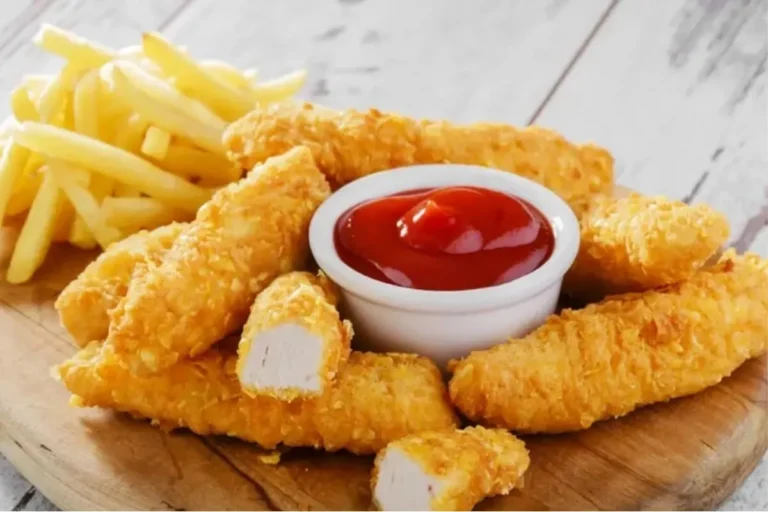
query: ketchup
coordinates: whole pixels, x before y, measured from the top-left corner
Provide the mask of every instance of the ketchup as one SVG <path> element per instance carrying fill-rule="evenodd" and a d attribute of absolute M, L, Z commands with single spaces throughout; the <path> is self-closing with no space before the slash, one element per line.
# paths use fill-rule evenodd
<path fill-rule="evenodd" d="M 538 210 L 523 200 L 495 191 L 477 187 L 460 186 L 423 190 L 417 190 L 367 201 L 348 210 L 338 219 L 334 235 L 336 250 L 342 260 L 352 268 L 376 280 L 404 287 L 425 290 L 467 290 L 487 287 L 509 282 L 532 272 L 547 261 L 554 247 L 554 238 L 551 226 Z"/>

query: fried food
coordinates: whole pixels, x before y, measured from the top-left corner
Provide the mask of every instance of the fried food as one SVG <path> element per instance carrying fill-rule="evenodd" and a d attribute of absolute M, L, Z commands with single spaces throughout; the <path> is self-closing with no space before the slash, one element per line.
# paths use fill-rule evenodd
<path fill-rule="evenodd" d="M 146 273 L 142 279 L 132 281 L 125 298 L 111 313 L 112 321 L 107 341 L 119 353 L 132 372 L 156 372 L 170 366 L 183 357 L 199 355 L 220 339 L 243 326 L 256 295 L 277 276 L 297 269 L 305 263 L 308 255 L 308 226 L 314 211 L 330 193 L 329 185 L 314 163 L 308 148 L 297 147 L 254 168 L 245 178 L 220 190 L 199 211 L 188 229 L 167 252 L 161 265 Z"/>
<path fill-rule="evenodd" d="M 573 265 L 567 274 L 563 285 L 565 293 L 586 300 L 598 299 L 609 294 L 644 291 L 680 282 L 689 278 L 709 260 L 727 240 L 729 233 L 728 221 L 724 216 L 705 205 L 690 206 L 682 202 L 659 197 L 649 197 L 632 194 L 625 198 L 603 197 L 594 198 L 593 203 L 580 220 L 581 232 L 580 250 Z"/>
<path fill-rule="evenodd" d="M 289 401 L 299 397 L 317 396 L 326 390 L 349 357 L 352 334 L 352 325 L 347 321 L 342 321 L 336 308 L 338 289 L 323 275 L 315 276 L 307 272 L 292 272 L 277 278 L 257 296 L 242 334 L 238 349 L 237 375 L 245 393 L 251 395 L 266 395 Z"/>
<path fill-rule="evenodd" d="M 51 173 L 46 170 L 43 174 L 43 180 L 28 213 L 20 234 L 15 244 L 6 275 L 6 279 L 9 283 L 16 284 L 28 281 L 34 273 L 42 264 L 54 237 L 57 222 L 66 204 L 64 195 L 56 183 Z"/>
<path fill-rule="evenodd" d="M 143 377 L 130 373 L 107 344 L 101 347 L 94 342 L 57 368 L 55 373 L 75 396 L 74 405 L 111 408 L 152 419 L 154 424 L 170 429 L 185 427 L 201 435 L 217 434 L 233 436 L 271 449 L 279 445 L 312 447 L 332 451 L 344 449 L 357 454 L 373 454 L 390 442 L 415 432 L 453 428 L 458 424 L 452 409 L 439 371 L 431 361 L 415 355 L 353 352 L 331 388 L 317 399 L 286 402 L 270 397 L 248 397 L 242 393 L 235 373 L 236 355 L 229 353 L 219 344 L 195 359 L 186 359 L 155 375 Z"/>
<path fill-rule="evenodd" d="M 211 198 L 212 190 L 242 178 L 243 170 L 228 160 L 221 136 L 228 123 L 214 109 L 244 114 L 255 104 L 287 100 L 306 82 L 306 71 L 292 73 L 268 82 L 257 82 L 254 70 L 242 70 L 220 61 L 197 62 L 189 53 L 157 35 L 145 34 L 142 46 L 113 49 L 45 23 L 34 38 L 36 46 L 65 60 L 63 67 L 56 74 L 28 75 L 10 93 L 9 102 L 13 115 L 0 122 L 0 156 L 0 187 L 0 225 L 7 217 L 20 215 L 33 221 L 19 240 L 26 245 L 17 251 L 13 271 L 7 274 L 14 283 L 28 282 L 39 267 L 53 242 L 65 242 L 83 249 L 102 248 L 137 231 L 192 218 L 200 206 Z M 92 173 L 89 183 L 78 186 L 66 183 L 66 173 L 57 173 L 53 160 Z M 148 199 L 150 203 L 112 203 L 111 215 L 104 214 L 109 200 L 127 198 Z M 141 214 L 128 220 L 125 206 Z M 43 183 L 46 175 L 56 175 L 56 182 Z M 31 209 L 35 198 L 42 193 L 34 213 Z M 53 207 L 45 205 L 60 197 L 64 198 Z M 54 172 L 37 172 L 44 166 Z"/>
<path fill-rule="evenodd" d="M 641 406 L 696 393 L 719 382 L 747 360 L 765 352 L 767 347 L 766 322 L 768 315 L 768 262 L 753 254 L 738 256 L 729 249 L 716 265 L 700 271 L 687 281 L 661 290 L 613 297 L 580 310 L 566 310 L 527 336 L 487 350 L 476 352 L 450 367 L 454 373 L 449 386 L 453 403 L 472 421 L 522 432 L 562 432 L 587 428 L 597 421 L 622 416 Z"/>
<path fill-rule="evenodd" d="M 613 189 L 613 159 L 608 152 L 596 146 L 572 144 L 555 132 L 536 127 L 518 128 L 501 124 L 480 123 L 462 126 L 444 122 L 419 121 L 392 114 L 383 114 L 376 110 L 360 112 L 354 110 L 336 111 L 307 104 L 280 103 L 267 107 L 259 107 L 231 125 L 225 133 L 224 140 L 232 158 L 241 165 L 248 167 L 297 145 L 307 145 L 311 150 L 320 169 L 336 187 L 375 172 L 403 166 L 444 162 L 480 165 L 506 170 L 533 180 L 551 189 L 568 202 L 577 213 L 582 211 L 593 194 L 610 193 Z"/>
<path fill-rule="evenodd" d="M 182 178 L 161 169 L 129 152 L 68 130 L 38 123 L 24 122 L 15 134 L 15 140 L 21 145 L 48 158 L 60 159 L 73 165 L 97 172 L 117 181 L 126 183 L 153 197 L 164 201 L 173 206 L 194 212 L 210 198 L 210 192 L 189 182 Z"/>
<path fill-rule="evenodd" d="M 83 272 L 62 291 L 55 304 L 62 325 L 70 334 L 78 346 L 83 347 L 92 341 L 102 341 L 106 338 L 109 327 L 109 311 L 113 309 L 125 295 L 137 266 L 156 267 L 161 261 L 163 256 L 180 234 L 186 229 L 187 224 L 174 223 L 151 231 L 141 231 L 112 245 L 95 260 L 88 265 Z"/>
<path fill-rule="evenodd" d="M 507 495 L 521 480 L 530 463 L 530 458 L 523 442 L 505 430 L 470 427 L 462 430 L 430 431 L 411 435 L 390 443 L 377 455 L 374 466 L 372 484 L 374 505 L 380 510 L 470 510 L 486 496 Z"/>

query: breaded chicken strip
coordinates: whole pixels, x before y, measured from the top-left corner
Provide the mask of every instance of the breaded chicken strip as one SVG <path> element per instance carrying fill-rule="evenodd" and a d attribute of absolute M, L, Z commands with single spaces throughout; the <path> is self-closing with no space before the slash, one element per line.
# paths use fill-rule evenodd
<path fill-rule="evenodd" d="M 709 260 L 728 239 L 729 227 L 726 217 L 705 205 L 690 206 L 682 202 L 659 197 L 650 197 L 632 194 L 625 198 L 596 197 L 586 213 L 580 218 L 581 240 L 579 253 L 564 282 L 564 292 L 571 296 L 587 300 L 599 299 L 609 294 L 644 291 L 683 281 L 689 278 Z"/>
<path fill-rule="evenodd" d="M 235 372 L 236 356 L 218 345 L 197 358 L 184 360 L 155 375 L 144 377 L 129 373 L 108 345 L 98 346 L 94 342 L 57 368 L 55 373 L 75 396 L 75 405 L 110 408 L 151 419 L 156 424 L 169 429 L 185 427 L 201 435 L 222 434 L 257 443 L 266 448 L 273 448 L 279 444 L 320 448 L 330 451 L 345 449 L 358 454 L 374 453 L 392 441 L 416 432 L 452 428 L 458 424 L 439 371 L 431 361 L 414 355 L 382 354 L 353 352 L 331 387 L 317 399 L 286 402 L 270 397 L 249 398 L 242 393 Z"/>
<path fill-rule="evenodd" d="M 62 291 L 55 304 L 61 323 L 71 335 L 78 346 L 82 347 L 94 340 L 104 340 L 107 335 L 109 327 L 109 313 L 125 295 L 137 266 L 143 266 L 142 272 L 146 270 L 146 266 L 154 267 L 159 264 L 163 256 L 179 235 L 189 225 L 182 223 L 174 223 L 149 231 L 141 231 L 113 244 L 85 268 L 83 272 Z"/>
<path fill-rule="evenodd" d="M 308 225 L 315 210 L 330 193 L 329 185 L 314 163 L 311 152 L 303 147 L 297 147 L 254 168 L 245 178 L 220 190 L 199 210 L 195 219 L 164 256 L 162 264 L 131 283 L 125 298 L 113 312 L 107 343 L 124 356 L 122 360 L 134 373 L 156 372 L 168 367 L 181 358 L 201 354 L 217 341 L 243 325 L 255 296 L 276 276 L 296 269 L 304 264 L 308 255 Z"/>
<path fill-rule="evenodd" d="M 403 166 L 444 162 L 479 165 L 505 170 L 533 180 L 551 189 L 567 201 L 578 213 L 586 207 L 589 196 L 599 193 L 611 193 L 613 189 L 613 159 L 608 152 L 596 146 L 572 144 L 555 132 L 537 127 L 519 128 L 502 124 L 480 123 L 461 126 L 445 122 L 420 121 L 372 110 L 361 112 L 353 110 L 337 111 L 309 104 L 281 103 L 259 108 L 230 125 L 223 138 L 231 158 L 246 168 L 297 145 L 307 145 L 312 151 L 318 166 L 336 187 L 375 172 Z"/>
<path fill-rule="evenodd" d="M 299 397 L 308 397 L 320 395 L 331 383 L 337 373 L 349 358 L 352 327 L 348 321 L 342 321 L 336 308 L 339 293 L 325 275 L 315 276 L 307 272 L 291 272 L 276 279 L 257 296 L 243 331 L 238 349 L 237 375 L 245 393 L 251 395 L 267 395 L 289 401 Z"/>
<path fill-rule="evenodd" d="M 566 310 L 527 336 L 487 350 L 473 353 L 454 366 L 449 390 L 454 403 L 470 420 L 523 432 L 558 432 L 585 429 L 597 421 L 622 416 L 641 406 L 696 393 L 719 382 L 747 360 L 766 352 L 768 308 L 768 263 L 755 255 L 738 256 L 729 249 L 719 263 L 697 273 L 688 281 L 657 291 L 613 297 L 580 310 Z"/>
<path fill-rule="evenodd" d="M 375 460 L 372 480 L 373 498 L 374 505 L 380 510 L 470 510 L 485 497 L 508 494 L 521 480 L 530 463 L 530 458 L 523 442 L 505 430 L 470 427 L 463 430 L 431 431 L 411 435 L 393 442 L 379 452 Z"/>

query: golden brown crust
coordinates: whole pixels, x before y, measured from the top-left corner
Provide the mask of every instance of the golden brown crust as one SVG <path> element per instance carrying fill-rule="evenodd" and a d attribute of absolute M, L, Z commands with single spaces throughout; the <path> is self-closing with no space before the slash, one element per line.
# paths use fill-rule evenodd
<path fill-rule="evenodd" d="M 254 169 L 243 179 L 220 190 L 198 212 L 196 218 L 165 255 L 162 264 L 132 281 L 122 305 L 113 312 L 107 343 L 124 356 L 121 360 L 134 372 L 156 372 L 173 364 L 180 358 L 200 354 L 217 341 L 243 325 L 256 294 L 278 275 L 296 269 L 305 263 L 308 252 L 307 228 L 314 211 L 330 193 L 329 185 L 314 164 L 310 150 L 298 147 L 280 156 L 274 157 Z"/>
<path fill-rule="evenodd" d="M 593 145 L 574 145 L 555 132 L 538 127 L 518 128 L 504 124 L 479 123 L 461 126 L 445 122 L 420 121 L 372 110 L 361 112 L 353 110 L 337 111 L 308 104 L 283 103 L 257 109 L 231 125 L 225 134 L 225 142 L 231 158 L 242 166 L 248 167 L 297 145 L 304 145 L 310 148 L 321 171 L 337 186 L 375 172 L 408 165 L 446 162 L 487 166 L 512 172 L 535 181 L 553 190 L 567 201 L 577 213 L 585 208 L 593 194 L 607 194 L 613 191 L 613 159 L 607 151 Z"/>
<path fill-rule="evenodd" d="M 372 490 L 376 489 L 381 463 L 391 449 L 400 450 L 421 467 L 426 474 L 437 477 L 444 484 L 432 501 L 430 510 L 470 510 L 485 497 L 508 494 L 521 480 L 530 463 L 530 458 L 523 442 L 505 430 L 484 428 L 479 426 L 458 430 L 430 431 L 411 435 L 390 443 L 376 456 L 372 477 Z M 381 508 L 374 493 L 374 506 Z"/>
<path fill-rule="evenodd" d="M 85 268 L 83 272 L 62 291 L 55 304 L 62 324 L 71 335 L 78 346 L 82 347 L 94 340 L 103 341 L 107 335 L 110 321 L 109 313 L 125 295 L 138 265 L 158 265 L 165 253 L 188 224 L 182 223 L 174 223 L 149 231 L 140 231 L 112 245 Z"/>
<path fill-rule="evenodd" d="M 587 300 L 598 299 L 609 294 L 644 291 L 680 282 L 689 278 L 709 260 L 727 240 L 729 233 L 727 218 L 706 205 L 690 206 L 682 202 L 659 197 L 649 197 L 632 194 L 625 198 L 596 197 L 585 214 L 580 219 L 581 243 L 578 255 L 564 282 L 564 291 L 570 295 Z"/>
<path fill-rule="evenodd" d="M 92 344 L 55 369 L 55 373 L 75 396 L 74 405 L 110 408 L 151 419 L 154 424 L 170 429 L 185 427 L 201 435 L 222 434 L 257 443 L 267 448 L 273 448 L 279 444 L 320 448 L 330 451 L 345 449 L 358 454 L 374 453 L 392 441 L 416 432 L 452 428 L 458 424 L 439 371 L 432 362 L 422 357 L 399 354 L 379 354 L 354 352 L 327 392 L 314 400 L 297 400 L 289 403 L 268 397 L 248 397 L 242 393 L 235 373 L 236 357 L 219 344 L 195 359 L 186 359 L 155 375 L 143 377 L 128 372 L 109 345 Z"/>
<path fill-rule="evenodd" d="M 330 384 L 349 357 L 351 340 L 353 335 L 352 326 L 349 321 L 342 321 L 336 308 L 338 294 L 332 282 L 323 275 L 315 276 L 307 272 L 296 271 L 286 274 L 277 278 L 257 296 L 243 331 L 238 350 L 237 375 L 242 375 L 247 357 L 258 334 L 280 325 L 288 323 L 302 326 L 323 342 L 323 361 L 320 372 L 321 392 Z M 320 393 L 298 388 L 265 388 L 252 386 L 241 378 L 241 384 L 245 393 L 249 395 L 264 395 L 290 401 L 300 397 L 309 397 Z"/>
<path fill-rule="evenodd" d="M 718 264 L 697 273 L 688 281 L 657 291 L 613 297 L 580 310 L 566 310 L 527 336 L 487 350 L 476 352 L 450 367 L 454 373 L 449 386 L 453 403 L 471 420 L 523 432 L 560 432 L 587 428 L 596 421 L 625 415 L 640 406 L 696 393 L 728 376 L 745 361 L 767 351 L 766 320 L 768 316 L 768 263 L 755 255 L 738 256 L 729 249 Z"/>

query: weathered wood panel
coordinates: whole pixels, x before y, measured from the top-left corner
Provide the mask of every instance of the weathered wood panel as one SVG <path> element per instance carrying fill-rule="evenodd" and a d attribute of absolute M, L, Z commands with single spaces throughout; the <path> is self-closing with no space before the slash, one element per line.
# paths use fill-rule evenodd
<path fill-rule="evenodd" d="M 186 44 L 194 56 L 224 58 L 239 65 L 259 67 L 266 78 L 306 65 L 311 77 L 303 97 L 336 107 L 375 107 L 416 116 L 467 120 L 490 119 L 524 123 L 545 96 L 607 7 L 608 0 L 582 2 L 554 0 L 539 2 L 484 0 L 466 2 L 435 0 L 381 0 L 317 2 L 291 0 L 276 2 L 198 0 L 169 25 L 166 33 L 175 41 Z"/>

